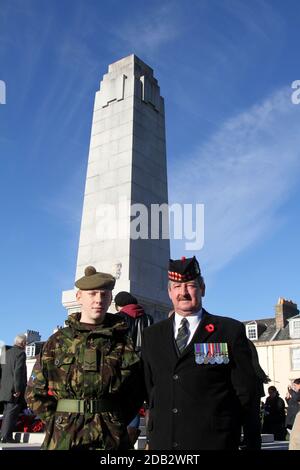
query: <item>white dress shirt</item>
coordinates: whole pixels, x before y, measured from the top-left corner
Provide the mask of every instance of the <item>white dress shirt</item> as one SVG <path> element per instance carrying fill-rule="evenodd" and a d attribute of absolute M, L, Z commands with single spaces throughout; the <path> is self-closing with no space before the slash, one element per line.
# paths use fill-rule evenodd
<path fill-rule="evenodd" d="M 187 346 L 190 343 L 197 328 L 202 318 L 202 307 L 201 310 L 195 314 L 184 317 L 176 312 L 175 311 L 174 320 L 174 336 L 176 339 L 179 330 L 182 319 L 185 318 L 188 322 L 189 333 L 189 337 L 187 342 Z"/>

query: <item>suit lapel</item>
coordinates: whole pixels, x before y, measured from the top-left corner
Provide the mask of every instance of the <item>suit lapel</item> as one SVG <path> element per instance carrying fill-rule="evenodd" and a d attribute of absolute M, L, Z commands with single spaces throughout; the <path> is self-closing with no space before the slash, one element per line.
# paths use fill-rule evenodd
<path fill-rule="evenodd" d="M 171 361 L 173 365 L 178 359 L 177 349 L 175 344 L 174 335 L 174 314 L 172 314 L 165 323 L 164 327 L 165 328 L 161 330 L 161 343 L 163 344 L 165 353 L 166 353 L 166 357 L 168 357 Z"/>

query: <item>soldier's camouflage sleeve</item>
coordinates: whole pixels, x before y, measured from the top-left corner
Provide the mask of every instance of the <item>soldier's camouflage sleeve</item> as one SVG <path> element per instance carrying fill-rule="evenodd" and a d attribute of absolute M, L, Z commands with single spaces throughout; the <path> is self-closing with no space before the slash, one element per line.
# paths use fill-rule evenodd
<path fill-rule="evenodd" d="M 51 391 L 48 386 L 48 375 L 46 366 L 44 362 L 43 358 L 45 347 L 47 347 L 47 342 L 43 349 L 38 357 L 27 385 L 26 392 L 26 400 L 28 405 L 36 415 L 40 417 L 44 421 L 51 417 L 55 412 L 57 403 L 56 399 L 51 395 Z"/>

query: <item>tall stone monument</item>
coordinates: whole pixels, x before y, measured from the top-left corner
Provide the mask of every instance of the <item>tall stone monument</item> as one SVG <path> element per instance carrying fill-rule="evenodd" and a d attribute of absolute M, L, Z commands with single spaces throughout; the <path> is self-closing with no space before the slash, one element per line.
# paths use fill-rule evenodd
<path fill-rule="evenodd" d="M 98 270 L 118 274 L 114 294 L 122 290 L 131 291 L 156 319 L 165 318 L 170 305 L 167 293 L 167 270 L 170 250 L 168 237 L 162 238 L 162 224 L 157 232 L 153 219 L 160 204 L 168 204 L 165 130 L 164 100 L 160 95 L 160 89 L 151 68 L 133 54 L 110 65 L 100 85 L 100 90 L 96 92 L 93 117 L 86 182 L 76 272 L 76 279 L 83 275 L 84 268 L 88 265 L 94 265 Z M 70 312 L 78 310 L 75 297 L 75 290 L 63 292 L 63 304 Z M 162 222 L 166 224 L 166 212 Z"/>

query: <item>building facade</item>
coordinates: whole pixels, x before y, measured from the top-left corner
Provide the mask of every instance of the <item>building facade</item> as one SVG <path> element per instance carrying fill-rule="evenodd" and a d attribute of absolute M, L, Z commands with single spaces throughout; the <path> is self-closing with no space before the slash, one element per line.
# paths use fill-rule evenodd
<path fill-rule="evenodd" d="M 285 398 L 287 388 L 293 380 L 300 377 L 300 316 L 297 304 L 289 300 L 280 297 L 275 307 L 275 314 L 273 318 L 268 318 L 244 322 L 246 329 L 247 337 L 255 343 L 259 357 L 260 365 L 271 380 L 269 384 L 264 386 L 266 395 L 268 386 L 273 385 L 277 388 L 282 398 Z"/>

